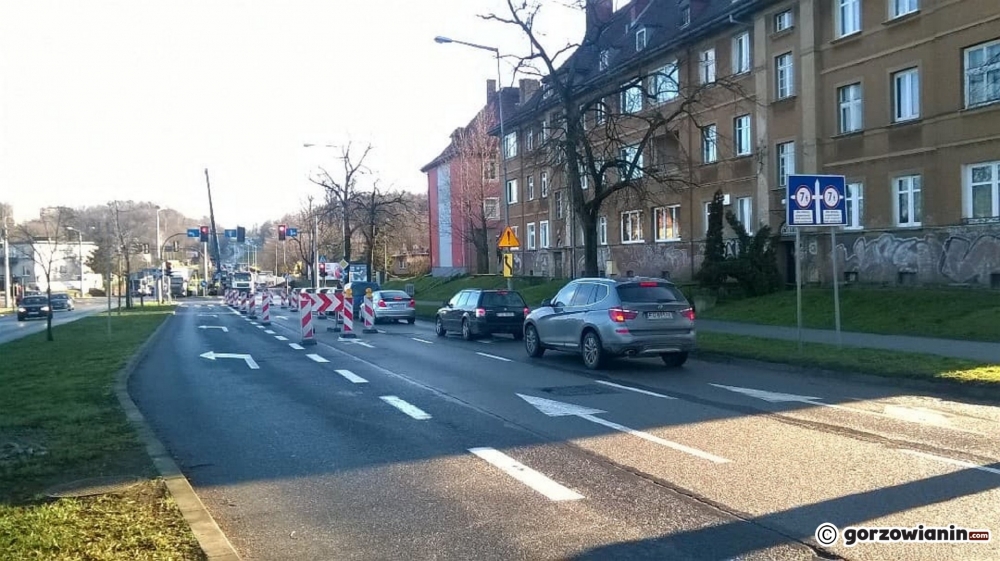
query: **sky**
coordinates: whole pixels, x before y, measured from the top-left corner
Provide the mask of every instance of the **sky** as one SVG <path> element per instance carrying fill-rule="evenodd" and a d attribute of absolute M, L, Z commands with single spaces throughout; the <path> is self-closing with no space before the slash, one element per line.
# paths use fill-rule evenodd
<path fill-rule="evenodd" d="M 196 218 L 209 214 L 204 171 L 209 170 L 217 223 L 228 226 L 257 224 L 302 209 L 309 194 L 322 199 L 322 189 L 307 180 L 317 166 L 333 167 L 342 144 L 374 145 L 368 163 L 383 185 L 425 193 L 426 177 L 418 171 L 445 147 L 452 130 L 467 123 L 485 103 L 486 80 L 497 76 L 492 53 L 433 41 L 436 35 L 499 47 L 503 53 L 525 53 L 528 40 L 513 26 L 481 20 L 477 15 L 506 10 L 505 0 L 170 0 L 29 1 L 6 2 L 0 22 L 0 202 L 12 203 L 17 221 L 36 217 L 40 207 L 102 205 L 113 199 L 149 201 Z M 584 16 L 566 0 L 546 0 L 536 24 L 548 46 L 561 47 L 581 34 Z M 513 84 L 511 64 L 503 63 L 503 84 Z M 305 143 L 337 146 L 304 148 Z"/>

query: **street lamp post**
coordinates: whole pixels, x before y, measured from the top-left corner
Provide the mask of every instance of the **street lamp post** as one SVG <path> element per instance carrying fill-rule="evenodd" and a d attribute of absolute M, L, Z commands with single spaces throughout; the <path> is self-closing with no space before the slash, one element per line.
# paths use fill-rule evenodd
<path fill-rule="evenodd" d="M 84 271 L 82 236 L 82 231 L 73 227 L 67 227 L 66 229 L 70 231 L 74 231 L 78 234 L 79 252 L 80 283 L 80 297 L 82 298 L 84 294 L 85 290 L 84 283 Z"/>
<path fill-rule="evenodd" d="M 457 44 L 494 53 L 497 66 L 498 85 L 497 98 L 498 115 L 500 134 L 500 156 L 502 168 L 502 182 L 500 188 L 503 199 L 503 205 L 505 229 L 510 226 L 509 207 L 510 203 L 508 189 L 508 172 L 507 168 L 506 139 L 504 124 L 502 92 L 503 88 L 502 80 L 500 52 L 498 48 L 457 40 L 442 36 L 438 36 L 433 39 L 440 44 Z M 513 277 L 507 277 L 507 290 L 513 290 Z"/>
<path fill-rule="evenodd" d="M 160 240 L 160 213 L 163 209 L 159 206 L 155 206 L 156 224 L 156 256 L 160 274 L 156 284 L 157 290 L 157 297 L 158 303 L 163 303 L 163 264 Z"/>
<path fill-rule="evenodd" d="M 11 302 L 11 293 L 12 286 L 11 282 L 10 259 L 10 252 L 9 248 L 10 240 L 7 224 L 7 216 L 2 216 L 3 223 L 0 223 L 0 236 L 3 240 L 4 248 L 4 307 L 8 308 L 12 307 Z"/>

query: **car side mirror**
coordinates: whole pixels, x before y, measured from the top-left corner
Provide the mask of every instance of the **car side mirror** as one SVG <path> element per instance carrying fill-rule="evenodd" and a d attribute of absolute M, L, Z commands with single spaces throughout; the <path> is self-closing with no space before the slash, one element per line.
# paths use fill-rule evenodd
<path fill-rule="evenodd" d="M 445 301 L 442 305 L 444 307 L 451 307 L 451 306 L 450 302 Z"/>
<path fill-rule="evenodd" d="M 551 301 L 548 299 L 543 299 L 541 302 L 540 307 L 551 307 Z"/>

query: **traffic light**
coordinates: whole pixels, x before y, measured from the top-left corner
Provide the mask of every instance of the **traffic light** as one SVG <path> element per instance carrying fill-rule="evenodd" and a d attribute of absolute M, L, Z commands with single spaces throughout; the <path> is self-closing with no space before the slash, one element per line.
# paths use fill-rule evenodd
<path fill-rule="evenodd" d="M 278 233 L 278 240 L 281 241 L 285 241 L 286 239 L 286 225 L 282 224 L 278 225 L 277 229 Z"/>
<path fill-rule="evenodd" d="M 208 243 L 209 239 L 209 226 L 200 226 L 200 241 Z"/>
<path fill-rule="evenodd" d="M 170 261 L 166 261 L 165 266 L 164 275 L 168 277 L 172 277 L 172 265 Z"/>
<path fill-rule="evenodd" d="M 319 276 L 322 277 L 326 277 L 327 275 L 326 264 L 324 263 L 320 263 L 319 266 Z"/>
<path fill-rule="evenodd" d="M 237 227 L 237 242 L 240 243 L 245 243 L 246 239 L 246 229 L 243 227 Z"/>

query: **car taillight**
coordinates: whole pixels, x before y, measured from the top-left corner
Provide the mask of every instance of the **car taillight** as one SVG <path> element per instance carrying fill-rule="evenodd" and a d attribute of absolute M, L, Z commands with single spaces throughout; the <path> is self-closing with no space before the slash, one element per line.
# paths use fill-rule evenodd
<path fill-rule="evenodd" d="M 378 302 L 378 307 L 382 308 L 386 308 L 387 306 L 385 302 L 386 301 L 380 300 Z"/>
<path fill-rule="evenodd" d="M 415 301 L 414 299 L 410 299 L 409 303 L 409 307 L 413 308 L 414 306 L 415 308 Z"/>
<path fill-rule="evenodd" d="M 634 311 L 626 310 L 619 308 L 613 308 L 608 310 L 609 317 L 613 322 L 620 323 L 625 321 L 634 319 L 638 316 L 638 312 Z"/>
<path fill-rule="evenodd" d="M 644 281 L 639 283 L 640 288 L 641 287 L 657 287 L 658 283 L 654 281 Z"/>
<path fill-rule="evenodd" d="M 526 307 L 523 309 L 523 313 L 525 317 L 529 315 L 530 313 L 530 308 Z"/>
<path fill-rule="evenodd" d="M 481 318 L 486 316 L 486 310 L 483 308 L 478 308 L 476 310 L 475 309 L 476 317 Z"/>
<path fill-rule="evenodd" d="M 695 312 L 693 308 L 688 308 L 681 311 L 680 314 L 687 319 L 693 321 L 695 320 Z"/>

